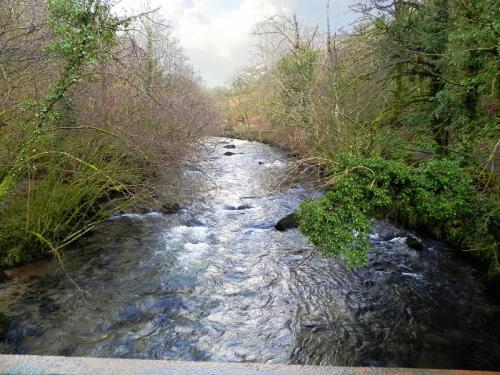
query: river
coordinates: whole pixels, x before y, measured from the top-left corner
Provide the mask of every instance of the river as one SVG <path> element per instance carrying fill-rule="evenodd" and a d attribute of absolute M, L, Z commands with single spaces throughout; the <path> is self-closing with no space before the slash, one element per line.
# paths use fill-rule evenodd
<path fill-rule="evenodd" d="M 5 342 L 0 343 L 0 353 L 220 361 L 349 365 L 500 369 L 500 348 L 499 307 L 489 299 L 471 267 L 445 250 L 438 242 L 424 240 L 421 252 L 411 249 L 404 243 L 408 233 L 382 221 L 375 222 L 368 266 L 349 271 L 339 261 L 322 257 L 296 229 L 278 233 L 273 227 L 276 221 L 295 210 L 303 199 L 312 199 L 318 196 L 305 181 L 291 185 L 282 183 L 289 161 L 283 152 L 261 143 L 213 137 L 202 146 L 196 168 L 184 169 L 181 189 L 183 208 L 176 214 L 118 215 L 64 253 L 65 273 L 56 261 L 45 261 L 23 268 L 9 281 L 0 285 L 0 307 L 13 321 Z"/>

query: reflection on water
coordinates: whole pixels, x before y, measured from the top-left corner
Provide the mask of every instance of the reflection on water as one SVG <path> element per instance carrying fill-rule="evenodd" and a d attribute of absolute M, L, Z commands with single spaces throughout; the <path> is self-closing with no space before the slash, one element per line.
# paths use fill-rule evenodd
<path fill-rule="evenodd" d="M 78 290 L 55 262 L 45 262 L 18 271 L 14 279 L 0 286 L 0 307 L 14 322 L 0 351 L 33 354 L 220 361 L 465 368 L 500 368 L 500 330 L 496 324 L 499 317 L 498 308 L 487 300 L 482 289 L 469 268 L 440 250 L 438 243 L 426 242 L 424 251 L 418 252 L 407 247 L 404 233 L 384 222 L 376 222 L 369 266 L 348 272 L 338 261 L 319 257 L 297 230 L 278 232 L 273 229 L 274 222 L 296 209 L 300 201 L 316 195 L 301 185 L 276 188 L 288 164 L 284 155 L 268 146 L 240 140 L 212 139 L 202 153 L 198 168 L 184 171 L 183 190 L 187 202 L 179 213 L 172 215 L 122 215 L 111 220 L 90 237 L 79 241 L 77 248 L 66 252 L 65 263 L 67 271 L 84 292 Z M 227 144 L 235 144 L 234 155 L 224 156 Z"/>

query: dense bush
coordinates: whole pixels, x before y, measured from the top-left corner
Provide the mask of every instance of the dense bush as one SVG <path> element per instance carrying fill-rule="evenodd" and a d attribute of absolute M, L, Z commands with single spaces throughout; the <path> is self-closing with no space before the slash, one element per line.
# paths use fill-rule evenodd
<path fill-rule="evenodd" d="M 328 171 L 332 185 L 323 198 L 316 201 L 302 203 L 298 214 L 301 230 L 326 253 L 339 256 L 351 266 L 363 265 L 368 257 L 366 252 L 369 247 L 368 236 L 371 226 L 370 218 L 380 216 L 388 217 L 407 227 L 443 240 L 454 246 L 475 251 L 482 257 L 489 261 L 491 274 L 500 272 L 499 255 L 494 227 L 500 221 L 500 212 L 495 204 L 477 191 L 472 175 L 461 169 L 457 161 L 443 160 L 430 160 L 415 167 L 396 160 L 387 160 L 377 156 L 367 157 L 341 155 Z"/>

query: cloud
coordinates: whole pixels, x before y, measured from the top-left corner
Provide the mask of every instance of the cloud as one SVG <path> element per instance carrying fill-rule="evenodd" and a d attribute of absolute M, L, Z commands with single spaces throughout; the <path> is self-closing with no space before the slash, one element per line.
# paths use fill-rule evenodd
<path fill-rule="evenodd" d="M 152 7 L 161 7 L 160 12 L 174 27 L 176 36 L 195 69 L 209 86 L 216 86 L 225 84 L 239 67 L 248 63 L 252 55 L 251 49 L 254 42 L 251 34 L 255 25 L 267 16 L 277 14 L 290 14 L 299 7 L 299 0 L 150 0 Z M 310 9 L 315 8 L 319 11 L 323 11 L 323 0 L 309 0 L 300 4 L 305 14 Z M 119 5 L 123 8 L 137 8 L 138 2 L 133 0 L 125 0 Z M 343 3 L 344 0 L 334 0 L 334 3 Z"/>
<path fill-rule="evenodd" d="M 209 86 L 216 86 L 225 84 L 238 67 L 247 63 L 251 55 L 251 49 L 253 42 L 251 33 L 255 25 L 265 17 L 274 14 L 289 14 L 296 0 L 244 0 L 240 1 L 230 0 L 151 0 L 151 7 L 161 7 L 160 12 L 174 27 L 176 36 L 195 69 Z M 120 9 L 138 9 L 138 1 L 125 0 L 120 3 Z"/>
<path fill-rule="evenodd" d="M 248 62 L 252 41 L 251 33 L 255 25 L 265 17 L 272 14 L 283 13 L 288 13 L 290 8 L 285 0 L 244 0 L 234 6 L 227 5 L 220 1 L 194 0 L 191 5 L 182 9 L 181 13 L 172 18 L 179 39 L 186 53 L 191 59 L 195 69 L 199 70 L 208 85 L 212 86 L 224 84 L 229 78 L 236 68 Z"/>

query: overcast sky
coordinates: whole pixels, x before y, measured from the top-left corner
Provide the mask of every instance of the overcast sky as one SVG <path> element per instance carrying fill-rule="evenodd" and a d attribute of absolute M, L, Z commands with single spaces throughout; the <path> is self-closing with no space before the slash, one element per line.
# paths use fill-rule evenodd
<path fill-rule="evenodd" d="M 208 86 L 212 87 L 225 85 L 238 68 L 248 63 L 252 56 L 252 47 L 254 43 L 251 33 L 255 25 L 266 16 L 278 14 L 292 14 L 296 11 L 300 19 L 308 23 L 324 27 L 325 22 L 325 0 L 149 0 L 153 8 L 160 7 L 160 12 L 174 27 L 176 36 L 194 68 Z M 344 27 L 353 22 L 354 16 L 349 10 L 349 6 L 354 0 L 331 0 L 332 29 Z M 123 0 L 119 6 L 130 11 L 138 8 L 142 1 L 130 0 Z"/>

